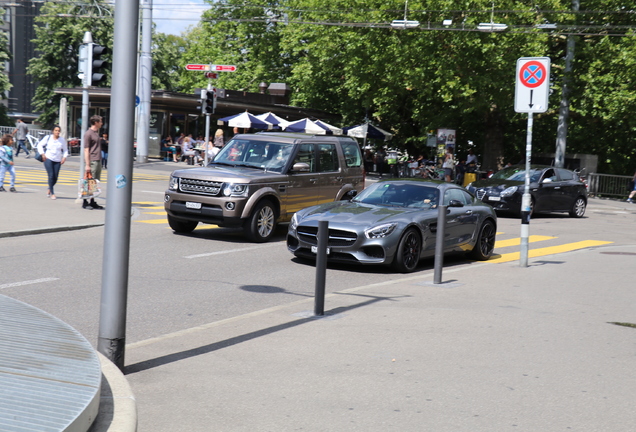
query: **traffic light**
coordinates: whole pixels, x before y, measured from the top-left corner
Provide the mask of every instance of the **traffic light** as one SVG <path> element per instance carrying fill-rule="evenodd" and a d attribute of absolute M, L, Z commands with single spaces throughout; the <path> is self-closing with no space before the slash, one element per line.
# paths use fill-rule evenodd
<path fill-rule="evenodd" d="M 205 99 L 204 108 L 204 113 L 207 114 L 213 114 L 215 110 L 216 106 L 216 90 L 214 87 L 210 90 L 207 90 L 204 96 L 202 91 L 202 95 Z"/>
<path fill-rule="evenodd" d="M 102 82 L 106 80 L 105 68 L 108 66 L 107 62 L 100 57 L 107 53 L 107 48 L 103 46 L 96 44 L 89 44 L 89 48 L 91 56 L 91 60 L 90 63 L 91 67 L 90 80 L 89 85 L 97 85 Z"/>

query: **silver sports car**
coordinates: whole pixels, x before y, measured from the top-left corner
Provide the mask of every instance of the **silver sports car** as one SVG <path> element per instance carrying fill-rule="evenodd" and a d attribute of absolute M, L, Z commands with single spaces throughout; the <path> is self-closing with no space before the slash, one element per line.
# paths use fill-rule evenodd
<path fill-rule="evenodd" d="M 496 232 L 497 218 L 493 208 L 479 200 L 456 184 L 433 181 L 403 180 L 390 180 L 374 183 L 350 201 L 339 201 L 306 208 L 296 212 L 290 223 L 287 238 L 287 247 L 296 257 L 316 259 L 318 221 L 329 221 L 328 261 L 367 264 L 392 264 L 398 272 L 413 272 L 422 258 L 434 256 L 435 250 L 439 203 L 447 206 L 444 252 L 466 251 L 476 260 L 487 260 L 493 252 Z"/>

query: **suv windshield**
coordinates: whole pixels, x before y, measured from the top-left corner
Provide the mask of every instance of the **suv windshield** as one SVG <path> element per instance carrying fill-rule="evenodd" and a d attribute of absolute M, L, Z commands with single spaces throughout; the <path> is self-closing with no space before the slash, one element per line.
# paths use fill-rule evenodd
<path fill-rule="evenodd" d="M 512 180 L 517 181 L 524 181 L 526 172 L 525 168 L 519 167 L 510 167 L 499 171 L 491 176 L 492 179 Z M 530 181 L 535 182 L 539 180 L 542 170 L 543 169 L 530 169 Z"/>
<path fill-rule="evenodd" d="M 232 139 L 219 153 L 213 160 L 212 164 L 219 164 L 237 166 L 245 166 L 268 170 L 268 171 L 281 172 L 286 165 L 293 149 L 293 145 L 259 140 L 237 139 Z"/>

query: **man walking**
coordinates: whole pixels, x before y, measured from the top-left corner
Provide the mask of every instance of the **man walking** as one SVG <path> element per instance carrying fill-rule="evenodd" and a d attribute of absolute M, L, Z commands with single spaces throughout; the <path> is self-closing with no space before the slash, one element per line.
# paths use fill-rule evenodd
<path fill-rule="evenodd" d="M 28 126 L 21 120 L 23 119 L 18 119 L 16 124 L 16 128 L 13 132 L 13 134 L 16 138 L 17 144 L 17 149 L 15 154 L 16 158 L 22 148 L 26 154 L 27 160 L 30 156 L 30 153 L 25 144 L 26 139 L 28 132 Z"/>
<path fill-rule="evenodd" d="M 85 171 L 86 174 L 91 174 L 94 179 L 100 180 L 102 168 L 101 153 L 101 147 L 99 131 L 103 123 L 102 116 L 95 115 L 90 118 L 90 128 L 84 133 L 84 149 Z M 97 204 L 93 198 L 91 198 L 90 202 L 84 198 L 82 207 L 89 210 L 98 209 L 103 209 L 104 207 Z"/>

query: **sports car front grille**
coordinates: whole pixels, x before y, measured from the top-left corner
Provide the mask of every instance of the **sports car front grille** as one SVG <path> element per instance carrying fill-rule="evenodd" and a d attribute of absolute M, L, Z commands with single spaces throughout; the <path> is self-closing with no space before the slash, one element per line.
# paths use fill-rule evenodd
<path fill-rule="evenodd" d="M 218 195 L 220 191 L 223 184 L 222 182 L 217 182 L 202 180 L 184 178 L 180 178 L 179 187 L 182 192 L 202 194 L 213 196 Z"/>
<path fill-rule="evenodd" d="M 476 197 L 481 200 L 483 199 L 486 194 L 486 191 L 482 189 L 476 191 Z"/>
<path fill-rule="evenodd" d="M 333 247 L 338 247 L 349 246 L 355 243 L 357 239 L 357 234 L 354 232 L 333 229 L 329 229 L 329 237 L 328 246 Z M 317 235 L 318 227 L 302 226 L 297 227 L 297 233 L 300 240 L 311 245 L 317 245 Z"/>

